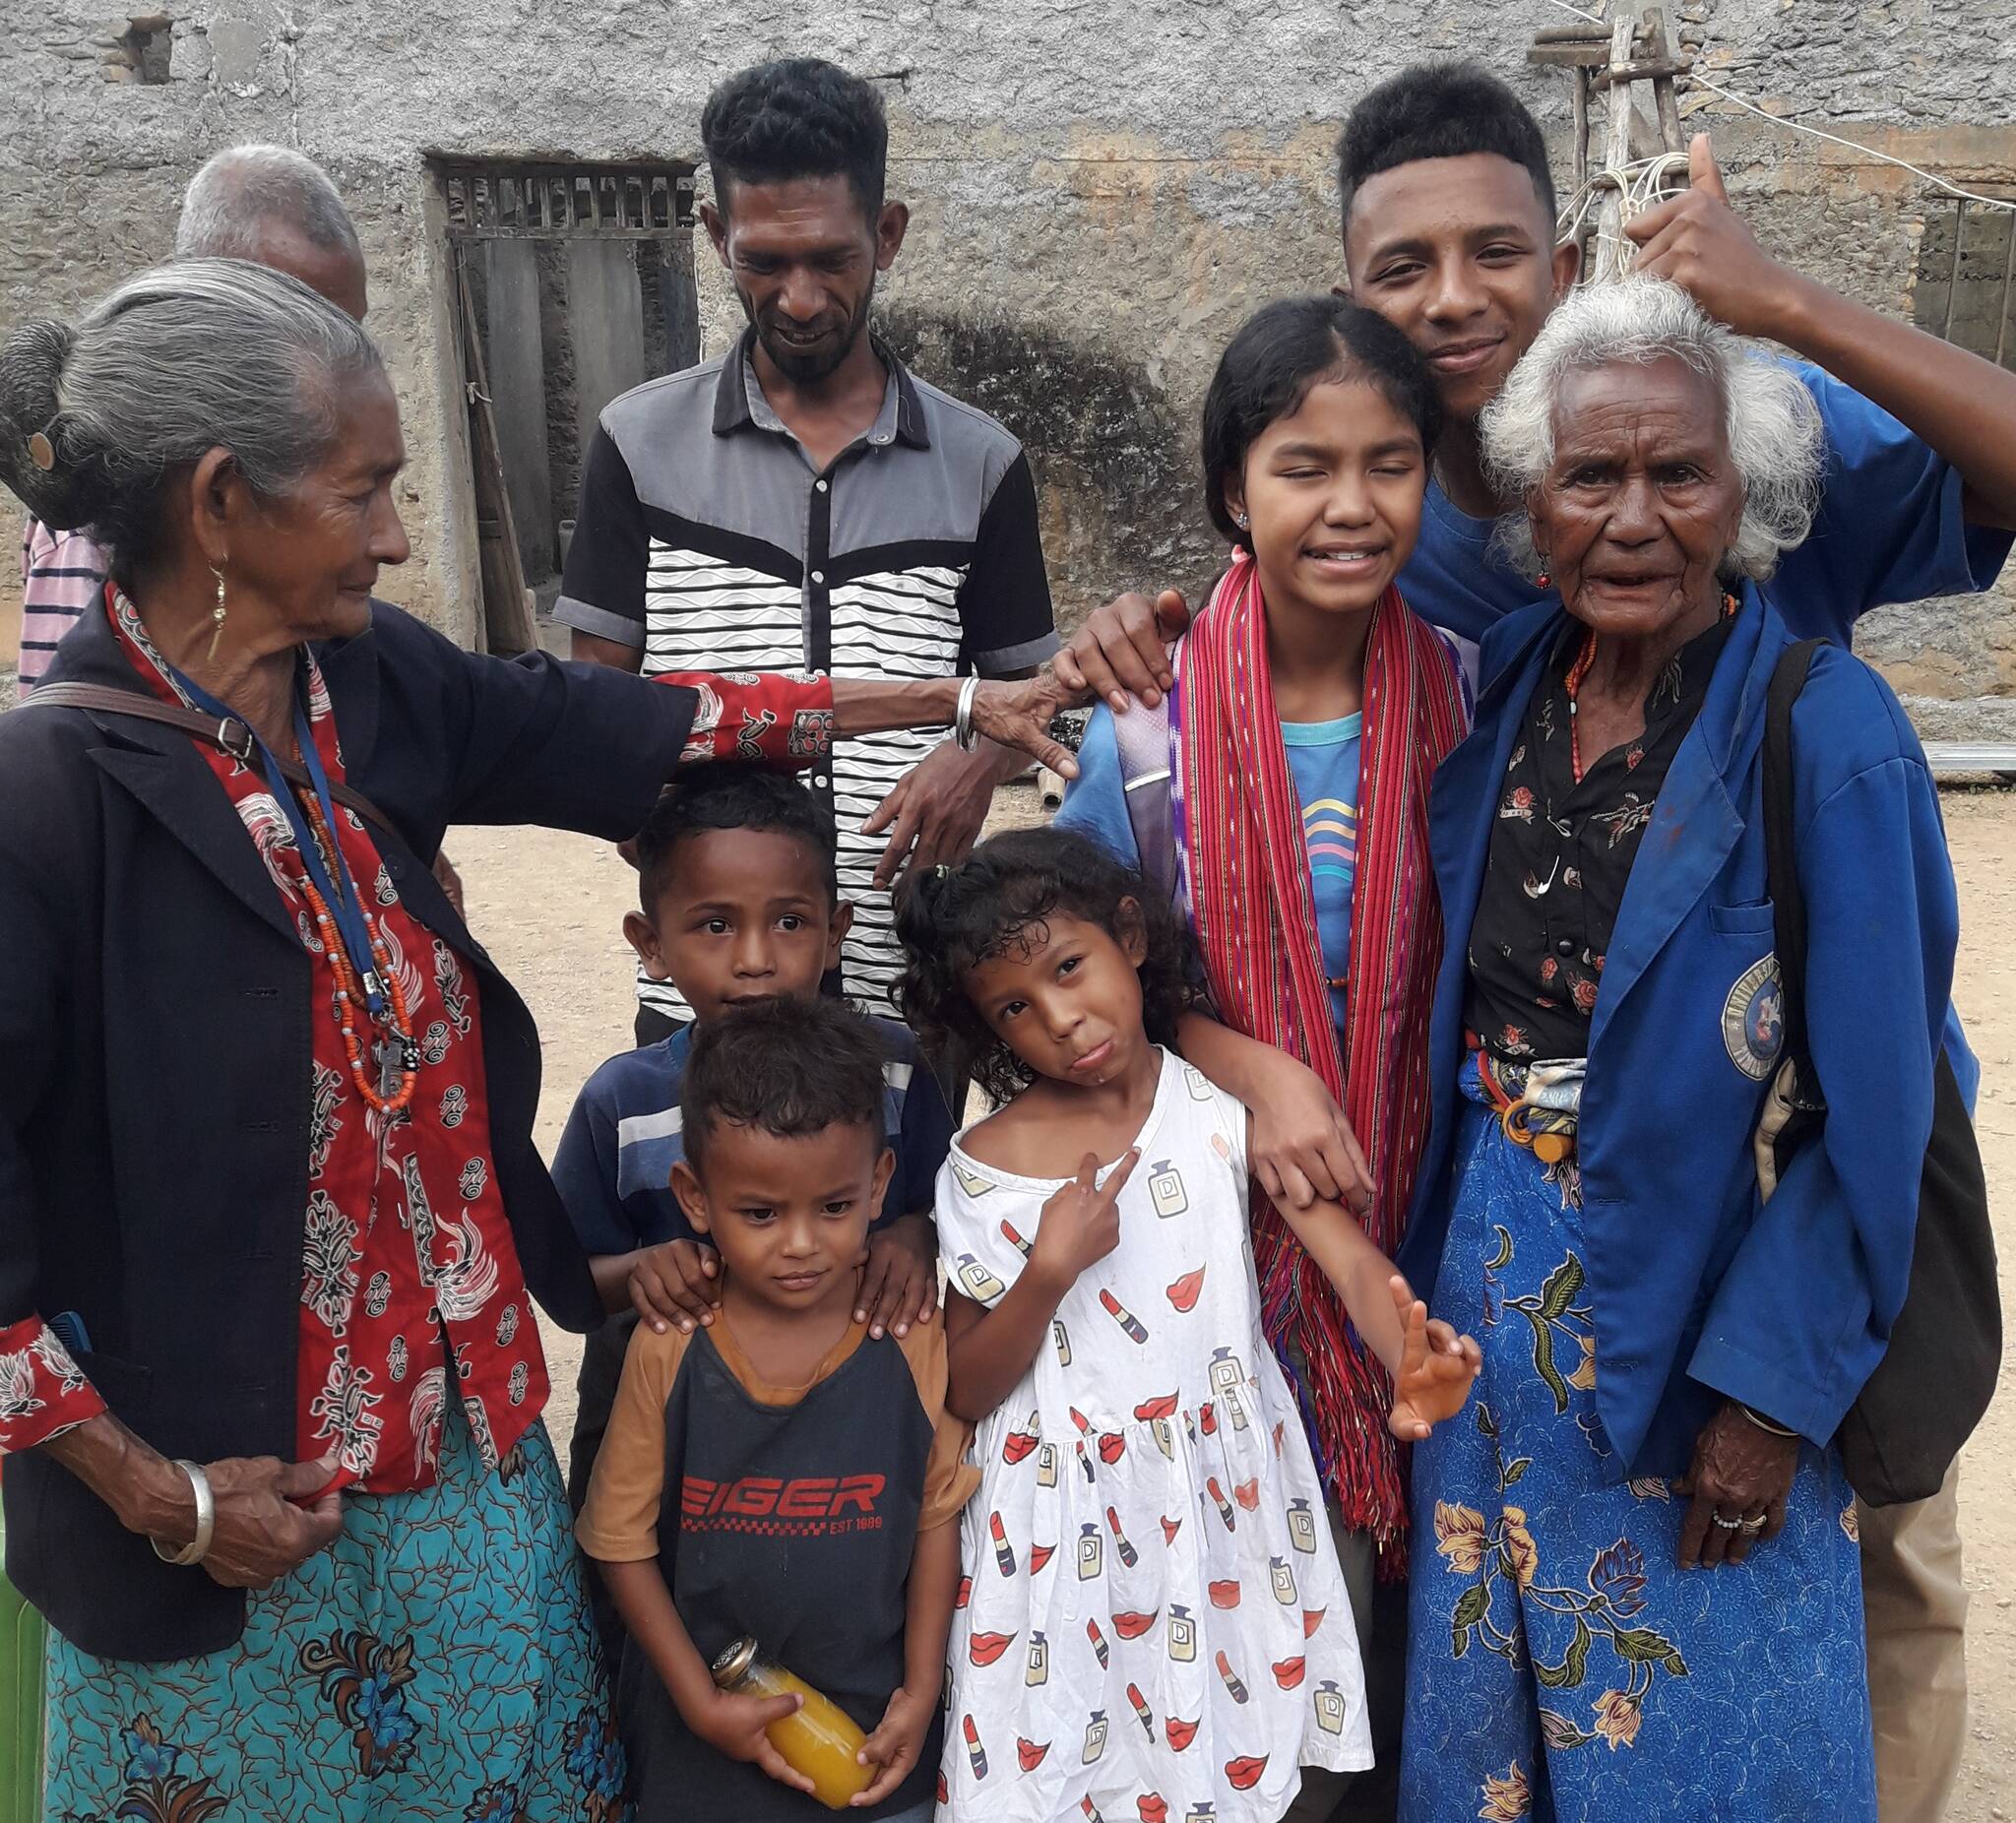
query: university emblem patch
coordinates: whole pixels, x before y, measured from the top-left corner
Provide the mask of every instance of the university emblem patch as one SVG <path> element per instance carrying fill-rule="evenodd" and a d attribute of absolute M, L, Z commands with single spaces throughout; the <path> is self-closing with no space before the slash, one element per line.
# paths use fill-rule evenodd
<path fill-rule="evenodd" d="M 1731 988 L 1722 1013 L 1722 1031 L 1727 1050 L 1737 1067 L 1750 1077 L 1761 1082 L 1772 1072 L 1784 1043 L 1783 992 L 1777 956 L 1769 954 L 1746 971 Z"/>

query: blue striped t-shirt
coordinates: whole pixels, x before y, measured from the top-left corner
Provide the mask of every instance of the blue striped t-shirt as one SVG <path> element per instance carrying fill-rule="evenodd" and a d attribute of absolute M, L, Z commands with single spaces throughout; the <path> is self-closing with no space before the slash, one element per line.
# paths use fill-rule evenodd
<path fill-rule="evenodd" d="M 688 1025 L 661 1041 L 613 1056 L 594 1073 L 577 1098 L 552 1163 L 552 1175 L 584 1250 L 593 1255 L 620 1254 L 673 1240 L 697 1238 L 670 1187 L 672 1165 L 684 1156 L 680 1100 L 692 1028 Z M 886 1045 L 884 1128 L 897 1162 L 878 1220 L 930 1211 L 936 1174 L 949 1153 L 953 1124 L 937 1080 L 921 1059 L 912 1033 L 896 1021 L 871 1020 Z"/>

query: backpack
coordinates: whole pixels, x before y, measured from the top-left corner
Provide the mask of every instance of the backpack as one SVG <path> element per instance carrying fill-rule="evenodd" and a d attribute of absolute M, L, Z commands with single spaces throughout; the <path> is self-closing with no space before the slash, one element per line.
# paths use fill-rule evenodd
<path fill-rule="evenodd" d="M 1835 1439 L 1849 1482 L 1865 1505 L 1879 1507 L 1926 1499 L 1936 1492 L 1993 1396 L 2000 1362 L 2002 1334 L 1995 1253 L 1979 1141 L 1944 1046 L 1935 1062 L 1933 1122 L 1924 1158 L 1913 1258 L 1906 1298 L 1893 1327 L 1887 1351 L 1844 1419 Z M 1816 1135 L 1827 1113 L 1823 1090 L 1810 1055 L 1802 1000 L 1806 956 L 1806 921 L 1794 839 L 1793 709 L 1821 640 L 1789 647 L 1777 664 L 1768 691 L 1763 762 L 1763 803 L 1768 888 L 1775 910 L 1775 939 L 1784 1008 L 1785 1049 L 1754 1140 L 1760 1190 L 1767 1201 L 1798 1144 Z"/>

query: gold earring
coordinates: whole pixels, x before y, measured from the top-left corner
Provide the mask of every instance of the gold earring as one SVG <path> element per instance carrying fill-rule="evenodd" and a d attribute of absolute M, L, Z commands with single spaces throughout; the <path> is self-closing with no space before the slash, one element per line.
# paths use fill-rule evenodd
<path fill-rule="evenodd" d="M 213 571 L 217 581 L 217 590 L 215 603 L 212 611 L 213 631 L 207 654 L 207 661 L 214 661 L 226 616 L 224 577 L 220 567 Z"/>

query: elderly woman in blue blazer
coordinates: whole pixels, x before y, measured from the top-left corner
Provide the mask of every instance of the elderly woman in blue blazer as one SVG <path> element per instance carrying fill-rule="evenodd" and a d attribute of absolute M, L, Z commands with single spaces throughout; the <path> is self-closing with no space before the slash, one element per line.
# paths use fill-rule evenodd
<path fill-rule="evenodd" d="M 1437 777 L 1432 827 L 1449 939 L 1432 1026 L 1434 1124 L 1403 1264 L 1442 1316 L 1483 1340 L 1474 1423 L 1446 1427 L 1418 1451 L 1404 1809 L 1415 1818 L 1875 1816 L 1853 1499 L 1829 1441 L 1877 1360 L 1905 1293 L 1956 940 L 1956 902 L 1935 794 L 1913 729 L 1877 674 L 1839 649 L 1820 651 L 1793 717 L 1797 864 L 1810 925 L 1805 1006 L 1830 1113 L 1762 1203 L 1751 1145 L 1784 1037 L 1760 799 L 1766 688 L 1791 635 L 1754 586 L 1808 527 L 1822 443 L 1809 394 L 1788 370 L 1743 348 L 1675 286 L 1639 280 L 1578 293 L 1554 312 L 1484 420 L 1488 458 L 1527 503 L 1532 566 L 1556 582 L 1566 610 L 1542 603 L 1488 634 L 1476 730 Z"/>
<path fill-rule="evenodd" d="M 540 1049 L 530 1016 L 438 888 L 428 866 L 447 822 L 535 822 L 618 839 L 633 833 L 680 763 L 728 754 L 809 763 L 839 734 L 952 721 L 1044 751 L 1049 686 L 699 676 L 648 681 L 530 655 L 517 662 L 472 656 L 370 595 L 380 567 L 409 554 L 394 497 L 404 454 L 397 403 L 376 349 L 351 318 L 287 276 L 231 260 L 169 266 L 122 286 L 76 325 L 30 321 L 0 343 L 0 476 L 49 525 L 92 525 L 113 552 L 113 581 L 31 704 L 0 723 L 0 1412 L 10 1577 L 50 1620 L 47 1814 L 161 1818 L 521 1819 L 613 1823 L 624 1785 L 556 1466 L 540 1417 L 549 1385 L 530 1300 L 576 1329 L 599 1319 L 589 1271 L 532 1141 Z"/>

